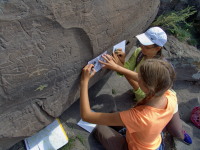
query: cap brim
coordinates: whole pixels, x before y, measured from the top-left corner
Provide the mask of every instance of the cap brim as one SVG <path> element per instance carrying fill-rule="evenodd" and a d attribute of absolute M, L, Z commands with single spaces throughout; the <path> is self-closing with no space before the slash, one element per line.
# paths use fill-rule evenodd
<path fill-rule="evenodd" d="M 154 43 L 144 34 L 146 33 L 142 33 L 142 34 L 136 36 L 137 40 L 138 39 L 142 45 L 153 45 Z"/>

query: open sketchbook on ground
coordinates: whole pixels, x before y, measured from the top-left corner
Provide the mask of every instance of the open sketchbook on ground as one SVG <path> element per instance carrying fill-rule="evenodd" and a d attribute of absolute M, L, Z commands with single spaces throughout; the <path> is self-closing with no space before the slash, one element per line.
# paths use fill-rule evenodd
<path fill-rule="evenodd" d="M 56 120 L 40 131 L 32 136 L 25 139 L 24 142 L 25 140 L 26 149 L 29 150 L 56 150 L 60 148 L 66 144 L 68 143 L 68 138 L 66 133 L 62 125 L 59 120 L 60 119 L 56 119 Z"/>

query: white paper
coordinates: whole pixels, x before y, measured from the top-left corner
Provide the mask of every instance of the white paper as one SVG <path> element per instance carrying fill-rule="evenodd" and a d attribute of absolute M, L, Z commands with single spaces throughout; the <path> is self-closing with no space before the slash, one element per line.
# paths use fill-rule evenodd
<path fill-rule="evenodd" d="M 102 68 L 102 64 L 98 62 L 100 61 L 97 60 L 100 60 L 105 62 L 105 61 L 102 57 L 103 54 L 107 54 L 107 51 L 105 51 L 105 52 L 95 58 L 88 62 L 88 64 L 94 64 L 94 68 L 96 71 L 97 72 Z"/>
<path fill-rule="evenodd" d="M 126 40 L 123 41 L 119 43 L 114 46 L 113 47 L 113 52 L 116 52 L 114 51 L 118 49 L 122 49 L 122 50 L 125 54 L 125 50 Z"/>
<path fill-rule="evenodd" d="M 59 120 L 57 118 L 56 120 L 46 127 L 37 133 L 32 136 L 25 139 L 24 142 L 25 140 L 26 149 L 29 150 L 56 150 L 60 148 L 66 144 L 68 143 L 68 138 L 65 131 L 64 130 Z"/>
<path fill-rule="evenodd" d="M 91 133 L 96 126 L 96 124 L 89 123 L 84 121 L 81 119 L 77 124 L 84 129 L 90 133 Z"/>

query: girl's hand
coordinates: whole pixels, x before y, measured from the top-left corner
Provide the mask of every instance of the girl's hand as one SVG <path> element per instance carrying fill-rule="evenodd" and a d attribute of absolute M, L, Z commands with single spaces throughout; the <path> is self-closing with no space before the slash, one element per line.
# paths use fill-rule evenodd
<path fill-rule="evenodd" d="M 116 70 L 118 66 L 115 61 L 115 60 L 111 55 L 107 54 L 101 56 L 106 60 L 106 62 L 99 60 L 100 63 L 104 65 L 103 68 L 106 68 L 116 71 Z"/>
<path fill-rule="evenodd" d="M 94 68 L 94 65 L 93 64 L 89 64 L 87 65 L 83 68 L 81 77 L 81 81 L 89 81 L 91 77 L 93 77 L 96 72 Z"/>

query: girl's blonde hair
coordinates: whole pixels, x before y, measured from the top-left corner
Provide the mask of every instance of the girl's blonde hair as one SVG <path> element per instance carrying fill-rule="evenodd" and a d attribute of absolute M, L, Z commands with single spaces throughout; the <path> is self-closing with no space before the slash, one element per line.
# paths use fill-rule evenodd
<path fill-rule="evenodd" d="M 144 82 L 146 87 L 149 89 L 149 93 L 146 95 L 149 97 L 156 96 L 160 96 L 164 94 L 168 89 L 172 87 L 174 79 L 175 79 L 175 72 L 171 64 L 169 64 L 166 60 L 154 59 L 147 59 L 140 67 L 140 73 L 141 77 Z"/>

